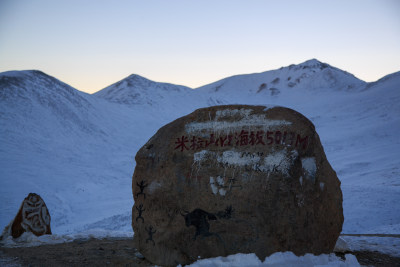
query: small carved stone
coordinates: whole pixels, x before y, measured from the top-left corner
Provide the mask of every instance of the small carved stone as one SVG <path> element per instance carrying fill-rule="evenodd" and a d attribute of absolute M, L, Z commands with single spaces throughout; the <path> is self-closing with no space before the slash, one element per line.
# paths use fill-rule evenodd
<path fill-rule="evenodd" d="M 11 229 L 11 233 L 14 238 L 21 236 L 25 232 L 31 232 L 37 236 L 40 236 L 46 234 L 52 234 L 50 224 L 51 218 L 49 212 L 45 203 L 43 199 L 38 195 L 34 193 L 30 193 L 23 201 L 19 210 L 12 224 Z"/>

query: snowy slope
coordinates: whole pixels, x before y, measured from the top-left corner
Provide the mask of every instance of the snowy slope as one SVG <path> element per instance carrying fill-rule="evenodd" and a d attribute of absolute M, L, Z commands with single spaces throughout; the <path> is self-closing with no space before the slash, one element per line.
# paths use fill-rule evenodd
<path fill-rule="evenodd" d="M 400 130 L 400 74 L 399 72 L 383 78 L 377 82 L 368 84 L 363 92 L 356 94 L 349 94 L 336 105 L 331 107 L 327 114 L 335 128 L 322 121 L 324 117 L 320 118 L 317 124 L 321 128 L 320 133 L 325 142 L 328 157 L 342 182 L 342 188 L 344 195 L 344 202 L 345 222 L 343 232 L 354 233 L 400 233 L 400 182 L 400 139 L 397 134 Z"/>
<path fill-rule="evenodd" d="M 131 178 L 135 153 L 147 140 L 146 132 L 153 132 L 158 129 L 158 124 L 153 123 L 155 119 L 152 115 L 143 114 L 136 116 L 141 111 L 105 101 L 79 91 L 43 73 L 35 71 L 0 73 L 0 134 L 1 138 L 0 155 L 0 227 L 3 228 L 15 215 L 23 199 L 31 192 L 36 192 L 43 197 L 51 212 L 53 233 L 69 232 L 88 224 L 116 215 L 123 217 L 129 215 L 131 207 Z M 130 222 L 126 225 L 118 226 L 131 231 Z"/>
<path fill-rule="evenodd" d="M 0 202 L 0 228 L 4 227 L 15 215 L 23 198 L 30 192 L 36 192 L 44 198 L 51 212 L 53 232 L 60 234 L 95 228 L 130 231 L 130 215 L 133 202 L 131 192 L 131 177 L 135 166 L 134 157 L 138 149 L 163 125 L 200 107 L 218 104 L 238 103 L 245 104 L 272 104 L 285 106 L 298 110 L 313 121 L 319 134 L 327 156 L 342 182 L 345 219 L 343 233 L 400 233 L 400 213 L 399 209 L 400 193 L 399 152 L 400 146 L 397 134 L 399 127 L 400 73 L 392 74 L 374 83 L 366 83 L 345 72 L 314 59 L 300 64 L 262 73 L 234 76 L 194 90 L 186 87 L 158 83 L 133 75 L 92 95 L 85 94 L 51 77 L 36 71 L 8 72 L 0 74 Z"/>

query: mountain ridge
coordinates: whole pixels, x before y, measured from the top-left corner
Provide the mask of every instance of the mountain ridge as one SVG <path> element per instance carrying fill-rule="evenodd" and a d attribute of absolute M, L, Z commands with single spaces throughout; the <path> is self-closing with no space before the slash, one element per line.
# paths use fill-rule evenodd
<path fill-rule="evenodd" d="M 266 74 L 278 72 L 284 70 L 298 71 L 299 70 L 309 69 L 313 70 L 317 69 L 321 70 L 330 69 L 341 72 L 346 75 L 353 78 L 358 81 L 368 89 L 371 85 L 376 83 L 389 76 L 394 75 L 399 72 L 389 73 L 376 81 L 370 82 L 366 82 L 356 77 L 350 73 L 320 61 L 314 58 L 298 64 L 291 64 L 287 66 L 283 66 L 277 69 L 269 70 L 261 72 L 235 75 L 226 77 L 216 81 L 196 88 L 192 88 L 184 85 L 178 85 L 166 82 L 157 82 L 137 74 L 132 74 L 98 91 L 91 94 L 86 93 L 42 71 L 38 70 L 13 70 L 2 72 L 0 74 L 0 80 L 5 77 L 10 79 L 21 78 L 33 75 L 40 75 L 47 78 L 61 83 L 84 94 L 91 95 L 95 95 L 113 102 L 131 102 L 129 101 L 124 101 L 121 96 L 116 97 L 112 96 L 115 91 L 119 91 L 127 87 L 135 87 L 135 83 L 144 86 L 138 89 L 147 89 L 156 85 L 156 87 L 164 90 L 169 88 L 175 91 L 196 91 L 196 90 L 214 86 L 217 92 L 222 88 L 219 86 L 227 80 L 255 76 L 261 76 Z M 296 80 L 298 82 L 307 77 L 301 76 L 295 77 L 290 77 L 289 81 L 287 85 L 292 88 L 296 86 Z M 276 78 L 280 77 L 276 77 L 269 82 L 272 85 L 277 83 Z M 280 78 L 278 82 L 283 82 Z M 261 88 L 260 92 L 264 90 Z M 292 83 L 289 85 L 290 80 Z"/>

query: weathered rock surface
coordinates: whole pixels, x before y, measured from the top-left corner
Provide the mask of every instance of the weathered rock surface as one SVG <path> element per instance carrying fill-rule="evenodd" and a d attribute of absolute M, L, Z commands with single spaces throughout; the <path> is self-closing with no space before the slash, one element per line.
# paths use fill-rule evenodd
<path fill-rule="evenodd" d="M 318 136 L 312 123 L 296 111 L 280 107 L 231 105 L 200 109 L 161 128 L 138 152 L 132 186 L 135 204 L 132 209 L 132 221 L 135 247 L 151 262 L 161 265 L 187 264 L 198 259 L 240 253 L 254 253 L 262 259 L 276 251 L 291 251 L 298 255 L 309 253 L 319 254 L 332 252 L 343 225 L 342 195 L 338 178 L 327 160 Z"/>
<path fill-rule="evenodd" d="M 51 234 L 51 229 L 50 224 L 51 218 L 49 212 L 45 203 L 43 199 L 38 195 L 34 193 L 29 193 L 29 195 L 24 199 L 18 212 L 16 216 L 13 221 L 11 228 L 11 235 L 16 238 L 20 236 L 25 232 L 31 232 L 37 236 L 40 236 L 46 234 Z"/>

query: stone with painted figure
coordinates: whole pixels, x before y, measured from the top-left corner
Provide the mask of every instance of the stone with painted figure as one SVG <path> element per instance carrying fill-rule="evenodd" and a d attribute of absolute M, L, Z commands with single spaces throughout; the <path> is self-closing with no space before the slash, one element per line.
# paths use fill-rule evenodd
<path fill-rule="evenodd" d="M 34 193 L 29 193 L 27 197 L 23 201 L 16 216 L 4 230 L 0 239 L 7 238 L 5 237 L 11 236 L 14 238 L 18 238 L 25 232 L 32 232 L 34 235 L 39 236 L 47 234 L 52 234 L 50 225 L 51 219 L 50 214 L 46 205 L 43 199 L 38 194 Z"/>

